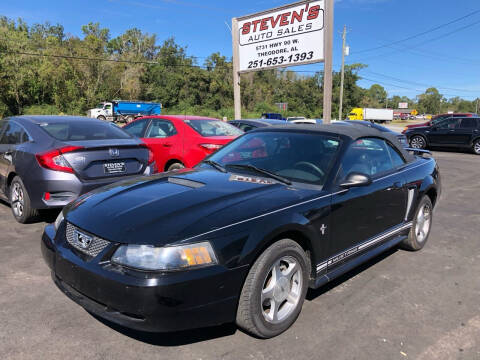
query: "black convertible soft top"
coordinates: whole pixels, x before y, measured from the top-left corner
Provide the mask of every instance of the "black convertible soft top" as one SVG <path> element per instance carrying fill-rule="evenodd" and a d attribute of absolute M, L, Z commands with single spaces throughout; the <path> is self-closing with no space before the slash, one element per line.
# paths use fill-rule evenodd
<path fill-rule="evenodd" d="M 316 132 L 333 136 L 348 138 L 352 141 L 367 137 L 375 137 L 387 140 L 401 153 L 407 162 L 410 162 L 416 160 L 414 156 L 404 149 L 403 145 L 398 140 L 395 133 L 382 132 L 372 127 L 362 126 L 350 126 L 331 124 L 327 125 L 323 124 L 322 125 L 302 124 L 292 124 L 290 125 L 283 125 L 271 127 L 265 127 L 252 130 L 256 132 L 261 131 L 295 131 Z"/>

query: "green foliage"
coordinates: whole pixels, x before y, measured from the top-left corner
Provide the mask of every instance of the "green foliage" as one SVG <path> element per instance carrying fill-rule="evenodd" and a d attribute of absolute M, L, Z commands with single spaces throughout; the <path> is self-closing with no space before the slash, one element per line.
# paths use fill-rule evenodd
<path fill-rule="evenodd" d="M 233 103 L 232 62 L 220 53 L 213 53 L 201 63 L 186 54 L 186 49 L 170 38 L 157 45 L 156 36 L 145 33 L 136 28 L 130 29 L 117 37 L 111 39 L 110 31 L 96 22 L 82 26 L 82 38 L 66 34 L 62 25 L 46 23 L 29 26 L 22 20 L 14 21 L 5 17 L 0 17 L 0 116 L 19 114 L 85 114 L 87 110 L 102 101 L 115 99 L 157 101 L 164 105 L 164 113 L 195 114 L 230 119 L 234 117 Z M 283 112 L 284 116 L 304 116 L 314 118 L 322 118 L 323 106 L 323 72 L 306 76 L 283 70 L 269 70 L 245 74 L 241 76 L 243 118 L 258 118 L 263 112 L 280 112 L 274 103 L 288 103 L 288 111 Z M 346 65 L 345 71 L 343 119 L 353 107 L 384 107 L 387 94 L 382 86 L 375 84 L 368 90 L 360 88 L 357 83 L 361 78 L 358 74 L 365 64 Z M 418 97 L 418 107 L 420 112 L 436 113 L 442 111 L 475 111 L 475 103 L 456 98 L 447 101 L 433 88 Z M 338 117 L 340 89 L 340 73 L 333 72 L 333 116 Z M 395 108 L 401 102 L 409 102 L 411 109 L 417 106 L 414 100 L 403 97 L 394 96 L 388 100 L 387 106 Z M 27 54 L 42 54 L 47 56 L 32 56 Z"/>

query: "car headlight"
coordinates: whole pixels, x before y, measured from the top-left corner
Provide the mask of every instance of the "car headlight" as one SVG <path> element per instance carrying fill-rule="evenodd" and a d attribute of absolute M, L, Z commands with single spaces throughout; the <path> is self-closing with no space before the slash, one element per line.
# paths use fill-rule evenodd
<path fill-rule="evenodd" d="M 54 224 L 55 231 L 57 231 L 60 226 L 64 220 L 64 215 L 62 210 L 57 217 L 54 223 Z"/>
<path fill-rule="evenodd" d="M 149 245 L 123 245 L 118 248 L 112 257 L 114 263 L 143 270 L 180 270 L 209 265 L 217 264 L 217 259 L 213 250 L 209 242 L 203 242 L 194 244 L 176 246 L 160 247 L 156 247 Z"/>

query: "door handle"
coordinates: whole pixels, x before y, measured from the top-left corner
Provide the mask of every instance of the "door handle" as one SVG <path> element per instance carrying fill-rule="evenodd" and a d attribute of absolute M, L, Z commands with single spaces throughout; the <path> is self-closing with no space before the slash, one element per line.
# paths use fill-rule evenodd
<path fill-rule="evenodd" d="M 170 143 L 165 143 L 164 142 L 163 147 L 172 147 L 172 144 Z"/>

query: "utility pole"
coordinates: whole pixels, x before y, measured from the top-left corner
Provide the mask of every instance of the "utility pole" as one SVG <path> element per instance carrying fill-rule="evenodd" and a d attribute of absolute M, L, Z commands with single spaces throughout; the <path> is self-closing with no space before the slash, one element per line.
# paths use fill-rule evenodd
<path fill-rule="evenodd" d="M 479 106 L 479 101 L 480 99 L 478 98 L 477 97 L 476 104 L 476 114 L 478 114 Z"/>
<path fill-rule="evenodd" d="M 342 37 L 343 41 L 342 50 L 342 55 L 341 76 L 340 94 L 339 115 L 340 122 L 343 118 L 343 104 L 344 84 L 344 76 L 345 62 L 346 42 L 346 37 L 347 29 L 345 24 L 344 27 Z"/>

